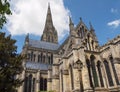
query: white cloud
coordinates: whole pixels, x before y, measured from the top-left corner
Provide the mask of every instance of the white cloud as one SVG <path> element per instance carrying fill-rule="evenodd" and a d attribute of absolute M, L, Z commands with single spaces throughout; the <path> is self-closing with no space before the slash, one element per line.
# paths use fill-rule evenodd
<path fill-rule="evenodd" d="M 120 26 L 120 19 L 112 21 L 106 24 L 109 26 L 113 26 L 112 27 L 116 28 Z"/>
<path fill-rule="evenodd" d="M 20 35 L 24 34 L 29 33 L 36 35 L 41 35 L 43 32 L 44 27 L 45 23 L 47 10 L 48 6 L 48 2 L 50 2 L 51 9 L 53 22 L 56 29 L 57 29 L 59 38 L 63 37 L 65 34 L 66 33 L 67 33 L 69 29 L 68 18 L 68 17 L 70 13 L 71 12 L 67 9 L 66 8 L 63 3 L 63 0 L 11 0 L 12 10 L 12 15 L 10 16 L 8 16 L 8 23 L 7 28 L 9 32 L 13 35 Z M 67 31 L 65 31 L 66 29 Z"/>
<path fill-rule="evenodd" d="M 111 13 L 118 13 L 118 10 L 114 8 L 111 8 Z"/>

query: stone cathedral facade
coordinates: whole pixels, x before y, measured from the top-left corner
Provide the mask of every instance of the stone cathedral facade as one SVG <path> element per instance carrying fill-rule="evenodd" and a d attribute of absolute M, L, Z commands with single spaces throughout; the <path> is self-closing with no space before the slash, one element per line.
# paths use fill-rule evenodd
<path fill-rule="evenodd" d="M 30 39 L 29 34 L 26 36 L 25 41 L 23 48 L 22 54 L 26 54 L 27 55 L 27 59 L 23 61 L 24 70 L 20 76 L 19 77 L 24 80 L 23 84 L 19 89 L 18 87 L 18 92 L 37 92 L 42 91 L 63 92 L 120 92 L 120 35 L 115 38 L 112 40 L 108 41 L 105 45 L 101 46 L 99 46 L 95 31 L 92 25 L 88 28 L 81 19 L 77 26 L 75 27 L 70 17 L 69 20 L 69 35 L 65 41 L 60 45 L 59 46 L 58 40 L 58 36 L 57 31 L 54 26 L 52 19 L 52 16 L 50 6 L 48 6 L 47 14 L 46 19 L 44 30 L 40 40 L 36 40 Z"/>

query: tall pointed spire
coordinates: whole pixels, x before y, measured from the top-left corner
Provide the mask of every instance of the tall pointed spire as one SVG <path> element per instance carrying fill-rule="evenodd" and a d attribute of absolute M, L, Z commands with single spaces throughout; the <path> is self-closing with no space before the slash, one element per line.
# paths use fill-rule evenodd
<path fill-rule="evenodd" d="M 49 42 L 54 43 L 58 43 L 58 37 L 57 32 L 53 24 L 51 11 L 50 7 L 50 3 L 48 3 L 48 7 L 46 19 L 44 30 L 41 38 L 41 41 Z"/>
<path fill-rule="evenodd" d="M 46 19 L 45 27 L 46 27 L 49 28 L 47 27 L 52 28 L 53 26 L 53 24 L 51 12 L 50 3 L 48 3 L 48 7 Z"/>

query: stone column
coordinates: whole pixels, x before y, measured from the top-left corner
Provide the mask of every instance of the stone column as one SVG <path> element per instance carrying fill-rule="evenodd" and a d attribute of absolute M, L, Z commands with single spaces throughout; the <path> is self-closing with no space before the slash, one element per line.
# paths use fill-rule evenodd
<path fill-rule="evenodd" d="M 70 85 L 69 74 L 67 66 L 67 58 L 65 57 L 64 56 L 62 60 L 63 62 L 63 67 L 62 71 L 63 77 L 63 88 L 64 92 L 69 92 L 70 90 Z"/>
<path fill-rule="evenodd" d="M 56 90 L 54 91 L 59 92 L 59 72 L 58 65 L 57 64 L 53 64 L 52 69 L 53 70 L 52 75 L 52 90 Z"/>
<path fill-rule="evenodd" d="M 48 74 L 47 85 L 47 91 L 51 91 L 52 89 L 52 67 L 50 66 L 48 70 Z"/>
<path fill-rule="evenodd" d="M 48 64 L 48 52 L 46 52 L 45 61 L 46 64 Z"/>
<path fill-rule="evenodd" d="M 52 72 L 52 90 L 56 91 L 54 92 L 59 92 L 60 88 L 59 74 L 59 66 L 58 61 L 59 63 L 59 58 L 57 57 L 60 57 L 54 54 L 53 59 Z"/>
<path fill-rule="evenodd" d="M 39 89 L 40 85 L 39 86 L 40 82 L 40 70 L 38 70 L 37 75 L 36 79 L 37 77 L 36 82 L 36 92 L 37 92 L 41 89 Z"/>
<path fill-rule="evenodd" d="M 119 58 L 119 51 L 117 50 L 116 46 L 113 44 L 113 42 L 110 43 L 110 49 L 112 56 L 114 60 L 113 62 L 116 63 L 116 58 Z M 115 76 L 113 72 L 114 72 L 112 68 L 112 65 L 110 59 L 109 59 L 109 62 L 110 62 L 109 66 L 110 66 L 111 75 L 112 75 L 113 82 L 115 86 L 117 86 L 117 84 L 115 79 Z M 119 45 L 120 46 L 120 45 Z M 119 47 L 120 48 L 120 47 Z"/>
<path fill-rule="evenodd" d="M 80 78 L 78 68 L 74 63 L 73 70 L 73 74 L 74 86 L 74 90 L 72 91 L 76 92 L 80 92 Z"/>
<path fill-rule="evenodd" d="M 114 86 L 117 86 L 115 78 L 112 67 L 111 62 L 112 61 L 108 60 L 109 61 L 109 65 L 112 78 Z"/>
<path fill-rule="evenodd" d="M 104 87 L 107 88 L 108 88 L 108 84 L 107 79 L 105 75 L 105 70 L 103 64 L 101 67 L 102 72 L 101 70 L 103 81 Z M 102 69 L 103 69 L 103 70 L 102 71 Z"/>
<path fill-rule="evenodd" d="M 63 77 L 64 85 L 63 83 L 64 88 L 64 92 L 70 92 L 70 88 L 69 84 L 70 84 L 69 76 L 67 75 L 69 75 L 68 70 L 63 70 Z"/>
<path fill-rule="evenodd" d="M 98 87 L 101 87 L 100 79 L 98 70 L 97 61 L 98 60 L 93 61 L 95 62 L 95 67 L 98 80 Z M 100 66 L 100 68 L 101 68 L 101 67 Z"/>
<path fill-rule="evenodd" d="M 35 51 L 35 62 L 38 62 L 38 51 Z"/>
<path fill-rule="evenodd" d="M 114 64 L 116 72 L 118 77 L 119 83 L 120 85 L 120 58 L 114 58 Z"/>
<path fill-rule="evenodd" d="M 85 48 L 81 46 L 79 50 L 78 49 L 79 53 L 79 57 L 82 63 L 83 63 L 82 72 L 82 73 L 83 87 L 84 85 L 83 89 L 84 87 L 84 92 L 87 92 L 91 90 L 90 83 L 90 81 L 88 71 L 86 64 L 85 54 L 84 49 Z"/>
<path fill-rule="evenodd" d="M 24 92 L 24 81 L 23 84 L 18 88 L 18 92 Z M 25 78 L 25 70 L 23 70 L 22 74 L 17 76 L 19 79 L 19 76 L 21 76 L 21 80 L 24 80 Z"/>

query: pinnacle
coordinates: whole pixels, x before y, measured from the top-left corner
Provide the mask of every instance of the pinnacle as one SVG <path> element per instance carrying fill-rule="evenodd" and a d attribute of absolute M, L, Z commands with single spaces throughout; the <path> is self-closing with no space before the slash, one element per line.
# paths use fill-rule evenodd
<path fill-rule="evenodd" d="M 73 24 L 71 17 L 69 15 L 69 24 Z"/>
<path fill-rule="evenodd" d="M 94 30 L 93 26 L 92 25 L 90 21 L 89 23 L 91 31 L 92 30 Z"/>
<path fill-rule="evenodd" d="M 48 3 L 48 7 L 46 19 L 45 27 L 53 27 L 52 16 L 51 14 L 50 3 Z"/>

